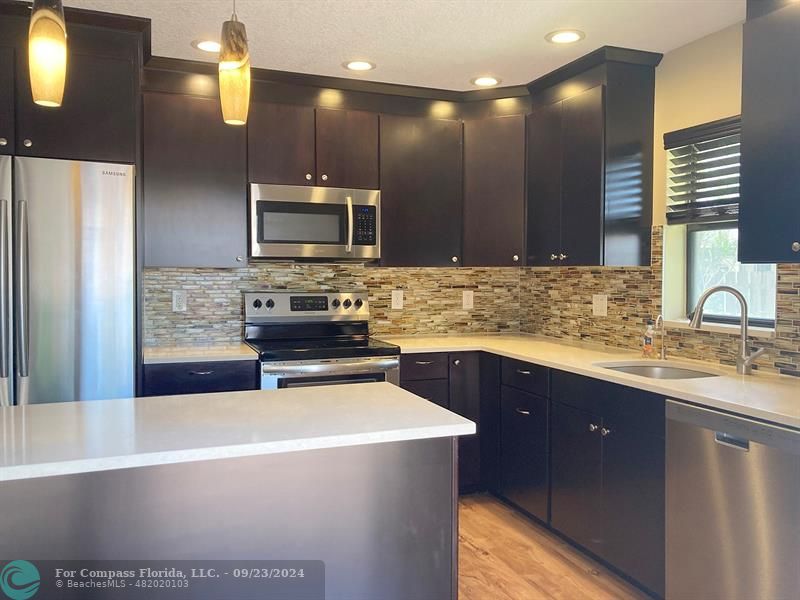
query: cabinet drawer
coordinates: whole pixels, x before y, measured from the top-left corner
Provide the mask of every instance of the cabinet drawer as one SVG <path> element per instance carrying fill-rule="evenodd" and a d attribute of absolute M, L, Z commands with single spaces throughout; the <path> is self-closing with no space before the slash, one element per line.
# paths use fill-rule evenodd
<path fill-rule="evenodd" d="M 512 359 L 504 358 L 502 361 L 502 383 L 537 395 L 545 397 L 549 396 L 549 370 L 548 368 Z"/>
<path fill-rule="evenodd" d="M 401 382 L 401 387 L 410 392 L 437 404 L 445 408 L 449 408 L 449 383 L 447 379 L 438 379 L 436 380 L 427 380 L 405 381 Z"/>
<path fill-rule="evenodd" d="M 187 394 L 247 390 L 259 389 L 257 361 L 240 361 L 155 364 L 144 364 L 144 396 Z"/>
<path fill-rule="evenodd" d="M 448 358 L 448 353 L 426 353 L 420 354 L 402 355 L 400 373 L 402 381 L 440 379 L 447 379 L 449 375 Z"/>

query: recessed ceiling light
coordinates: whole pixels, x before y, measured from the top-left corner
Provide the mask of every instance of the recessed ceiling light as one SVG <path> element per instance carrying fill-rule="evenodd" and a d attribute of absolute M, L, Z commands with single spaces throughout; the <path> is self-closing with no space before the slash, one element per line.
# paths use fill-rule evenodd
<path fill-rule="evenodd" d="M 568 44 L 577 42 L 585 38 L 584 32 L 578 30 L 568 29 L 563 30 L 559 30 L 548 33 L 545 37 L 546 41 L 556 44 Z"/>
<path fill-rule="evenodd" d="M 346 62 L 342 65 L 347 69 L 353 71 L 366 71 L 370 70 L 375 69 L 376 65 L 368 61 L 360 60 L 355 60 L 353 61 Z"/>
<path fill-rule="evenodd" d="M 210 53 L 214 53 L 218 54 L 220 52 L 221 46 L 219 42 L 211 40 L 195 40 L 191 42 L 191 46 L 199 50 Z"/>
<path fill-rule="evenodd" d="M 491 76 L 482 76 L 471 79 L 471 83 L 477 86 L 482 87 L 490 87 L 498 85 L 501 81 L 499 79 Z"/>

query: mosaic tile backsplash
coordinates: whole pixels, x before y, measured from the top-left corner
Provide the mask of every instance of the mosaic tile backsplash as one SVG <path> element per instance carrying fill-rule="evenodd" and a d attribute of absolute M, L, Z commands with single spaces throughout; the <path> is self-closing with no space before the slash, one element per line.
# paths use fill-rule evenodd
<path fill-rule="evenodd" d="M 371 331 L 375 334 L 414 334 L 523 332 L 589 341 L 624 348 L 638 349 L 645 321 L 661 312 L 662 252 L 662 228 L 653 229 L 652 267 L 458 268 L 380 268 L 355 265 L 273 263 L 256 264 L 240 269 L 157 268 L 144 270 L 144 337 L 146 346 L 197 345 L 240 342 L 243 316 L 241 291 L 257 289 L 368 289 L 371 306 Z M 778 265 L 777 331 L 773 339 L 758 339 L 756 344 L 770 347 L 770 353 L 757 361 L 758 368 L 800 376 L 800 265 Z M 674 356 L 734 364 L 739 335 L 669 328 L 667 338 L 668 353 Z M 188 291 L 188 311 L 181 313 L 171 312 L 172 289 Z M 608 317 L 592 317 L 592 294 L 608 294 Z M 404 289 L 404 310 L 390 309 L 391 290 Z M 462 290 L 474 290 L 474 310 L 462 310 Z"/>

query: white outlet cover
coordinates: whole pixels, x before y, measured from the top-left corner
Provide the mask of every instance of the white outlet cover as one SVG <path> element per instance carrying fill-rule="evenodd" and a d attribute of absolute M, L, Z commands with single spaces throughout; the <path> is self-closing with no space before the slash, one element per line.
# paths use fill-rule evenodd
<path fill-rule="evenodd" d="M 403 290 L 393 290 L 391 296 L 391 309 L 395 310 L 399 310 L 403 309 L 404 303 L 404 294 Z"/>
<path fill-rule="evenodd" d="M 188 303 L 187 292 L 184 290 L 173 290 L 172 295 L 172 312 L 186 312 Z"/>
<path fill-rule="evenodd" d="M 606 317 L 608 313 L 608 296 L 604 294 L 596 294 L 592 296 L 592 304 L 593 316 L 597 316 Z"/>
<path fill-rule="evenodd" d="M 471 290 L 464 290 L 462 293 L 462 308 L 466 310 L 471 310 L 474 306 L 474 292 Z"/>

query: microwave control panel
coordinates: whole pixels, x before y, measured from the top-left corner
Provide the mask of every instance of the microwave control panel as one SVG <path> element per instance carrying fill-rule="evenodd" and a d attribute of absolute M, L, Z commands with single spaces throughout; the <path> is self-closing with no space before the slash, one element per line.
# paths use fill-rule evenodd
<path fill-rule="evenodd" d="M 356 245 L 377 245 L 377 213 L 376 206 L 358 205 L 354 207 L 354 225 L 353 240 Z"/>

